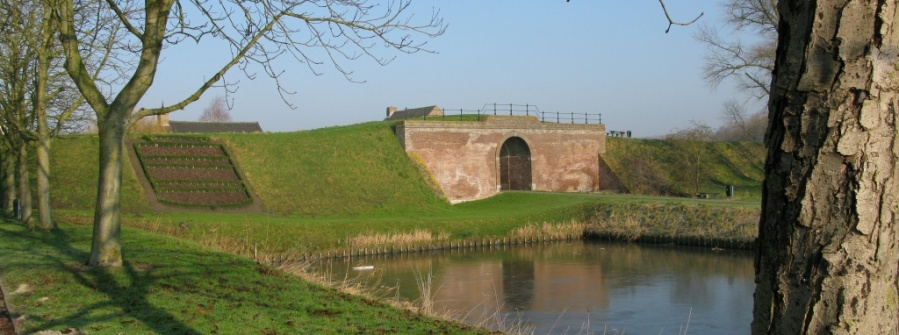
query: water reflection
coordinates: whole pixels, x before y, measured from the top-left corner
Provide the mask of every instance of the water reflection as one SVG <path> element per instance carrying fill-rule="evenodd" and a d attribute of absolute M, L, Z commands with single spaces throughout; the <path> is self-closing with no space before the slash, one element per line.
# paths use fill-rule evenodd
<path fill-rule="evenodd" d="M 321 266 L 336 277 L 363 275 L 370 282 L 395 287 L 400 297 L 412 301 L 419 299 L 419 290 L 415 283 L 416 273 L 432 273 L 434 277 L 434 302 L 438 310 L 452 311 L 458 319 L 473 323 L 497 313 L 504 317 L 520 318 L 535 327 L 535 333 L 586 333 L 587 328 L 595 333 L 662 334 L 677 334 L 687 327 L 693 334 L 748 334 L 752 308 L 753 274 L 751 253 L 743 251 L 715 251 L 707 249 L 667 246 L 576 242 L 473 250 L 460 250 L 420 254 L 332 261 Z M 351 268 L 360 265 L 373 265 L 375 270 L 363 274 Z"/>

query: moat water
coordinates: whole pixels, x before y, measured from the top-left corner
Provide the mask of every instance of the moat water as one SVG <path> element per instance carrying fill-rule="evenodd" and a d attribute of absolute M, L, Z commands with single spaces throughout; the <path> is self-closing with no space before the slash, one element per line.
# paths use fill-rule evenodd
<path fill-rule="evenodd" d="M 446 313 L 459 320 L 492 328 L 499 328 L 498 322 L 524 325 L 537 334 L 720 334 L 748 334 L 752 315 L 752 296 L 754 288 L 752 252 L 739 250 L 716 250 L 690 247 L 577 241 L 573 242 L 500 247 L 336 260 L 321 264 L 319 268 L 338 280 L 345 278 L 388 290 L 386 295 L 416 302 L 421 298 L 417 278 L 432 277 L 431 292 L 434 309 Z"/>

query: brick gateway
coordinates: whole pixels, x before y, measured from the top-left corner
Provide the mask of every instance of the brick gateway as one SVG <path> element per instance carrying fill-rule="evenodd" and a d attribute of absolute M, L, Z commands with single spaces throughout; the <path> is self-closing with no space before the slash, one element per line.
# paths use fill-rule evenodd
<path fill-rule="evenodd" d="M 601 124 L 565 124 L 540 122 L 535 116 L 489 116 L 485 121 L 447 121 L 407 120 L 396 124 L 396 134 L 407 154 L 420 161 L 432 175 L 447 198 L 454 203 L 482 199 L 496 194 L 504 190 L 526 190 L 564 192 L 599 192 L 600 180 L 599 155 L 605 152 L 605 126 Z"/>

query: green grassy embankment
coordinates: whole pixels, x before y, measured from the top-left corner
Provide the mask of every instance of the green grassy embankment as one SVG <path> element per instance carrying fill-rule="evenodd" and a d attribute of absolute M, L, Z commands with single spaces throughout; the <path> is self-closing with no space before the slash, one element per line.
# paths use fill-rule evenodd
<path fill-rule="evenodd" d="M 675 172 L 682 168 L 677 165 L 672 143 L 664 140 L 650 139 L 635 139 L 607 138 L 607 152 L 601 156 L 631 192 L 641 194 L 689 194 L 688 185 L 677 179 Z M 701 187 L 701 192 L 707 193 L 719 198 L 725 198 L 725 185 L 734 185 L 734 200 L 761 201 L 761 182 L 764 176 L 764 148 L 761 144 L 745 142 L 709 142 L 706 147 L 708 152 L 705 177 Z"/>
<path fill-rule="evenodd" d="M 88 268 L 82 265 L 88 256 L 91 239 L 91 227 L 63 224 L 59 230 L 50 232 L 30 232 L 20 223 L 0 220 L 0 269 L 3 275 L 2 283 L 13 313 L 24 314 L 19 332 L 24 334 L 44 330 L 78 329 L 89 334 L 365 334 L 392 333 L 419 334 L 484 334 L 488 331 L 453 322 L 431 318 L 399 309 L 366 297 L 353 296 L 301 280 L 296 277 L 246 259 L 213 250 L 193 242 L 126 227 L 123 232 L 126 240 L 126 261 L 122 269 Z"/>
<path fill-rule="evenodd" d="M 371 122 L 351 126 L 326 128 L 300 132 L 261 134 L 223 134 L 211 137 L 226 144 L 236 158 L 247 179 L 268 210 L 280 214 L 300 215 L 367 214 L 377 212 L 392 212 L 425 211 L 449 208 L 448 204 L 427 186 L 421 174 L 402 149 L 391 127 L 392 123 L 382 122 Z"/>

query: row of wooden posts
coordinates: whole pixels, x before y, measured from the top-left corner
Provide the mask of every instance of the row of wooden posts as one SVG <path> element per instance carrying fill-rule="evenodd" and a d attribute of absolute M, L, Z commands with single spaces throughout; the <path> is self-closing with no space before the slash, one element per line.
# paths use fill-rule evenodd
<path fill-rule="evenodd" d="M 444 250 L 494 248 L 514 245 L 581 240 L 616 241 L 626 241 L 620 236 L 609 234 L 592 234 L 588 236 L 579 234 L 560 237 L 545 237 L 507 238 L 444 242 L 413 246 L 397 246 L 370 248 L 335 250 L 305 253 L 301 255 L 264 255 L 260 258 L 258 251 L 258 245 L 253 245 L 253 258 L 258 263 L 276 265 L 294 262 L 306 262 L 334 258 L 344 258 L 428 252 Z M 707 247 L 717 249 L 754 249 L 755 241 L 746 241 L 735 239 L 704 237 L 677 237 L 656 235 L 658 236 L 643 236 L 631 242 L 654 244 L 673 244 L 686 246 Z"/>

